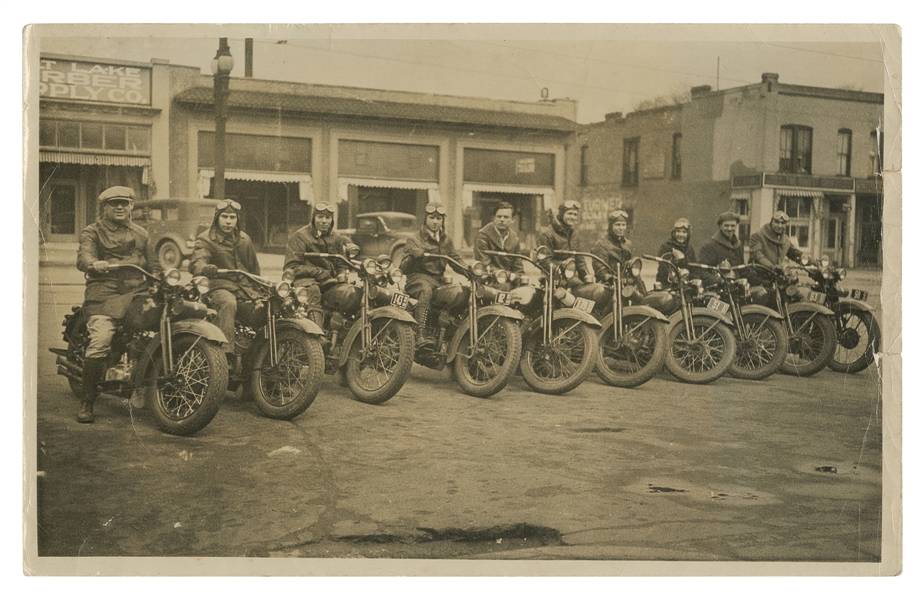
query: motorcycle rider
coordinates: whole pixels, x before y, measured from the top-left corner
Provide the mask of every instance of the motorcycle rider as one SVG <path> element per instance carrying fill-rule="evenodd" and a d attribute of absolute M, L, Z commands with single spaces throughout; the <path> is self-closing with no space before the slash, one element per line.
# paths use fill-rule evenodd
<path fill-rule="evenodd" d="M 620 208 L 611 212 L 608 216 L 608 229 L 606 235 L 595 243 L 591 253 L 604 260 L 613 272 L 623 273 L 625 284 L 634 286 L 635 290 L 629 299 L 634 303 L 639 303 L 647 292 L 642 277 L 632 278 L 624 274 L 624 268 L 632 258 L 632 243 L 626 237 L 628 221 L 628 213 Z M 607 274 L 608 278 L 612 278 L 612 274 Z"/>
<path fill-rule="evenodd" d="M 235 315 L 239 315 L 244 320 L 249 321 L 254 309 L 252 301 L 259 298 L 260 294 L 245 277 L 237 274 L 219 274 L 218 269 L 242 270 L 255 275 L 260 275 L 260 268 L 253 244 L 249 236 L 240 229 L 240 217 L 241 205 L 237 202 L 229 199 L 217 201 L 211 227 L 196 238 L 188 269 L 195 276 L 204 276 L 210 279 L 210 289 L 206 297 L 206 303 L 217 311 L 216 324 L 228 340 L 223 346 L 226 353 L 234 352 Z"/>
<path fill-rule="evenodd" d="M 414 315 L 417 322 L 415 346 L 419 348 L 433 344 L 433 340 L 425 338 L 426 326 L 434 289 L 442 284 L 447 264 L 459 272 L 458 266 L 444 259 L 424 257 L 424 253 L 439 254 L 448 256 L 459 262 L 464 264 L 455 248 L 452 240 L 445 230 L 445 221 L 446 209 L 441 205 L 430 203 L 425 208 L 425 222 L 416 235 L 408 237 L 406 248 L 407 255 L 402 262 L 401 269 L 407 276 L 405 289 L 408 295 L 417 300 Z"/>
<path fill-rule="evenodd" d="M 475 259 L 484 263 L 486 267 L 490 266 L 507 271 L 510 277 L 507 283 L 498 285 L 498 290 L 507 291 L 513 288 L 517 279 L 521 280 L 525 274 L 522 258 L 508 257 L 484 254 L 485 250 L 518 254 L 522 254 L 519 240 L 516 232 L 511 227 L 514 211 L 513 205 L 507 202 L 500 202 L 495 208 L 492 222 L 480 229 L 476 237 L 474 251 Z"/>
<path fill-rule="evenodd" d="M 130 187 L 116 186 L 104 190 L 98 197 L 99 219 L 80 233 L 76 267 L 87 275 L 83 313 L 90 341 L 85 353 L 82 376 L 83 398 L 76 419 L 79 423 L 92 423 L 94 419 L 93 408 L 98 395 L 99 383 L 105 375 L 113 336 L 119 323 L 134 329 L 142 326 L 154 307 L 144 278 L 134 270 L 110 270 L 110 264 L 128 264 L 135 265 L 157 274 L 162 270 L 150 244 L 146 230 L 131 222 L 131 212 L 135 193 Z"/>
<path fill-rule="evenodd" d="M 696 262 L 696 255 L 694 247 L 690 244 L 692 227 L 690 221 L 685 218 L 675 220 L 669 239 L 658 249 L 658 256 L 664 257 L 669 254 L 673 263 L 684 270 L 690 262 Z M 663 290 L 670 287 L 669 278 L 671 271 L 667 265 L 659 264 L 656 277 L 656 281 Z"/>
<path fill-rule="evenodd" d="M 727 210 L 718 216 L 717 223 L 719 230 L 700 250 L 700 262 L 710 266 L 718 266 L 724 261 L 733 266 L 744 264 L 744 251 L 743 244 L 737 235 L 737 229 L 741 217 L 736 213 Z M 708 286 L 716 283 L 719 276 L 713 272 L 708 272 L 702 277 Z"/>
<path fill-rule="evenodd" d="M 348 292 L 350 287 L 346 278 L 347 268 L 336 261 L 322 258 L 309 258 L 304 256 L 305 252 L 343 254 L 350 240 L 333 231 L 334 213 L 334 205 L 319 203 L 314 206 L 310 223 L 293 233 L 288 240 L 284 261 L 284 272 L 294 278 L 293 287 L 306 287 L 309 294 L 309 316 L 323 328 L 323 313 L 321 309 L 322 294 L 328 303 L 339 304 L 336 299 Z"/>
<path fill-rule="evenodd" d="M 773 269 L 779 273 L 784 273 L 784 260 L 788 258 L 796 262 L 800 261 L 802 254 L 793 244 L 786 230 L 790 219 L 789 215 L 783 211 L 775 211 L 770 222 L 761 227 L 759 231 L 749 237 L 750 262 L 762 265 Z M 755 302 L 773 307 L 773 300 L 766 288 L 755 284 L 751 289 L 751 295 Z"/>

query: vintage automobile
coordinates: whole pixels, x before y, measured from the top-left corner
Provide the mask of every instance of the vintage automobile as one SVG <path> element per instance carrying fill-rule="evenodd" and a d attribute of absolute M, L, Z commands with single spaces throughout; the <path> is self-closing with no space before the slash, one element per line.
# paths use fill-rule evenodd
<path fill-rule="evenodd" d="M 183 261 L 191 256 L 196 236 L 209 227 L 214 215 L 215 199 L 160 199 L 158 200 L 139 200 L 134 203 L 132 214 L 133 222 L 145 228 L 150 236 L 150 242 L 157 250 L 157 256 L 164 269 L 179 268 Z"/>
<path fill-rule="evenodd" d="M 399 265 L 404 256 L 404 248 L 407 238 L 417 233 L 419 227 L 417 218 L 413 215 L 399 212 L 371 212 L 357 215 L 357 228 L 351 232 L 344 231 L 361 250 L 361 256 L 374 258 L 385 255 L 391 258 L 393 265 Z"/>

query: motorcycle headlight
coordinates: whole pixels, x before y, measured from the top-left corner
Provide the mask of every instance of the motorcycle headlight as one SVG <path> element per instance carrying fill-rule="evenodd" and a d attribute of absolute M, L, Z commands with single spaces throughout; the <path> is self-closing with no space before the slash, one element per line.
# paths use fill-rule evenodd
<path fill-rule="evenodd" d="M 827 268 L 830 264 L 830 260 L 828 256 L 826 255 L 825 255 L 821 257 L 820 262 L 820 263 L 823 268 Z"/>
<path fill-rule="evenodd" d="M 509 275 L 509 282 L 514 283 L 518 281 L 519 277 L 518 273 L 512 271 Z"/>
<path fill-rule="evenodd" d="M 480 277 L 484 275 L 485 271 L 485 267 L 483 263 L 477 260 L 471 267 L 472 273 L 476 276 Z"/>
<path fill-rule="evenodd" d="M 832 272 L 828 269 L 823 269 L 822 271 L 822 275 L 824 279 L 831 279 L 832 277 Z"/>
<path fill-rule="evenodd" d="M 537 262 L 542 262 L 546 260 L 551 257 L 551 253 L 548 248 L 549 247 L 543 246 L 538 246 L 535 251 L 535 257 Z"/>
<path fill-rule="evenodd" d="M 371 259 L 367 259 L 362 262 L 362 266 L 365 272 L 370 275 L 374 275 L 378 270 L 378 265 L 375 260 Z"/>
<path fill-rule="evenodd" d="M 838 275 L 838 280 L 841 281 L 845 280 L 847 276 L 847 272 L 845 268 L 840 268 L 836 270 L 837 277 Z"/>
<path fill-rule="evenodd" d="M 384 271 L 388 271 L 392 265 L 392 261 L 387 255 L 382 255 L 377 258 L 377 263 L 380 268 Z"/>
<path fill-rule="evenodd" d="M 174 286 L 178 285 L 180 281 L 181 275 L 179 270 L 174 268 L 166 270 L 164 274 L 164 282 L 170 286 Z"/>
<path fill-rule="evenodd" d="M 274 285 L 274 291 L 280 298 L 284 298 L 288 296 L 291 290 L 291 287 L 289 283 L 285 281 L 282 281 Z"/>
<path fill-rule="evenodd" d="M 197 276 L 192 279 L 192 284 L 198 291 L 200 295 L 205 295 L 209 291 L 210 287 L 210 283 L 208 278 L 203 276 Z"/>
<path fill-rule="evenodd" d="M 641 259 L 637 258 L 631 262 L 629 266 L 630 268 L 630 272 L 633 277 L 639 277 L 641 273 L 642 269 L 642 263 Z"/>
<path fill-rule="evenodd" d="M 346 244 L 344 251 L 348 259 L 354 259 L 359 256 L 361 250 L 359 246 L 355 244 Z"/>
<path fill-rule="evenodd" d="M 495 279 L 498 284 L 505 284 L 509 279 L 508 272 L 502 269 L 498 269 L 494 274 Z"/>
<path fill-rule="evenodd" d="M 575 276 L 576 272 L 576 263 L 574 259 L 569 259 L 562 263 L 561 272 L 564 278 L 569 280 Z"/>
<path fill-rule="evenodd" d="M 299 287 L 294 289 L 294 294 L 297 301 L 302 304 L 307 304 L 309 299 L 309 293 L 306 287 Z"/>
<path fill-rule="evenodd" d="M 402 271 L 398 268 L 393 268 L 389 273 L 389 275 L 391 282 L 397 284 L 401 279 L 403 275 Z"/>

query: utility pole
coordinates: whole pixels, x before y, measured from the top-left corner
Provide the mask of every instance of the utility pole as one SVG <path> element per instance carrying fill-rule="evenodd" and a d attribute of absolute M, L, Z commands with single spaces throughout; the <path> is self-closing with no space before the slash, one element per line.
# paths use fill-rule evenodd
<path fill-rule="evenodd" d="M 245 78 L 253 78 L 253 38 L 245 38 Z"/>
<path fill-rule="evenodd" d="M 716 91 L 720 90 L 719 80 L 720 60 L 720 56 L 717 56 L 717 60 L 716 79 Z"/>

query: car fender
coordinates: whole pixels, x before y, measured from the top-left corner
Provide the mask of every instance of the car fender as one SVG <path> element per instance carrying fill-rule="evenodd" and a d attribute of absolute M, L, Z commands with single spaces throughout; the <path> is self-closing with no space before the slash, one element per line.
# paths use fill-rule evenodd
<path fill-rule="evenodd" d="M 402 321 L 416 326 L 417 322 L 412 315 L 405 311 L 393 306 L 383 306 L 370 311 L 369 316 L 370 322 L 380 319 L 392 319 Z M 347 333 L 342 344 L 338 361 L 338 366 L 343 367 L 346 363 L 349 350 L 355 339 L 360 334 L 362 327 L 362 319 L 358 319 L 351 327 Z"/>
<path fill-rule="evenodd" d="M 184 335 L 204 338 L 210 341 L 221 344 L 228 341 L 220 329 L 215 325 L 207 321 L 189 319 L 171 323 L 172 340 Z M 161 334 L 157 332 L 145 348 L 135 373 L 136 386 L 141 387 L 142 382 L 147 378 L 147 374 L 152 365 L 155 358 L 160 356 L 162 340 Z"/>
<path fill-rule="evenodd" d="M 742 315 L 751 314 L 760 314 L 782 321 L 783 317 L 780 313 L 765 306 L 759 305 L 749 305 L 741 307 L 740 311 Z"/>
<path fill-rule="evenodd" d="M 525 317 L 521 312 L 506 306 L 500 305 L 488 305 L 478 309 L 477 316 L 479 319 L 483 316 L 498 316 L 508 318 L 515 321 L 522 321 Z M 470 319 L 466 318 L 461 324 L 455 333 L 450 344 L 446 362 L 449 363 L 453 361 L 463 338 L 467 333 L 470 328 Z"/>
<path fill-rule="evenodd" d="M 173 233 L 166 233 L 157 240 L 155 247 L 159 249 L 163 242 L 168 241 L 168 240 L 174 242 L 178 247 L 183 256 L 190 256 L 192 253 L 192 248 L 188 247 L 185 240 Z"/>
<path fill-rule="evenodd" d="M 796 302 L 787 305 L 787 312 L 791 315 L 798 312 L 809 312 L 822 314 L 828 316 L 834 316 L 835 313 L 830 309 L 822 305 L 810 302 Z"/>
<path fill-rule="evenodd" d="M 720 321 L 729 326 L 734 326 L 731 318 L 714 310 L 703 307 L 694 307 L 692 311 L 692 316 L 706 316 Z M 674 326 L 682 320 L 682 311 L 676 311 L 669 319 L 670 326 Z"/>
<path fill-rule="evenodd" d="M 867 303 L 849 298 L 836 302 L 832 308 L 836 312 L 841 307 L 846 307 L 861 311 L 873 313 L 873 307 Z"/>

